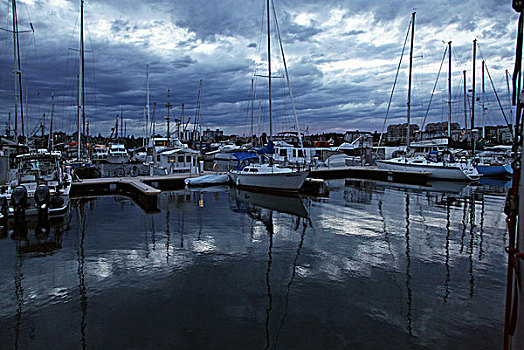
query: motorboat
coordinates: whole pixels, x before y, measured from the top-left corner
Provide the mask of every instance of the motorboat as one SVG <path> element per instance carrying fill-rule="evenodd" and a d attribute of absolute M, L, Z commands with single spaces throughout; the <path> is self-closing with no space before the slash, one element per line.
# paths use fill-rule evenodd
<path fill-rule="evenodd" d="M 124 145 L 122 144 L 110 144 L 109 146 L 109 150 L 107 158 L 107 163 L 114 164 L 121 164 L 128 163 L 130 158 L 130 157 Z"/>
<path fill-rule="evenodd" d="M 50 216 L 57 216 L 65 214 L 68 210 L 70 205 L 69 195 L 72 182 L 70 167 L 64 167 L 60 157 L 55 154 L 48 152 L 42 152 L 38 153 L 28 153 L 19 155 L 15 157 L 16 167 L 10 171 L 8 184 L 1 186 L 0 200 L 1 204 L 1 217 L 21 215 L 28 216 L 36 215 L 43 211 Z"/>
<path fill-rule="evenodd" d="M 376 162 L 379 169 L 402 171 L 425 172 L 429 173 L 428 178 L 435 179 L 452 180 L 469 181 L 478 180 L 480 175 L 473 165 L 469 162 L 455 162 L 450 152 L 444 151 L 442 152 L 430 152 L 427 156 L 399 157 L 387 160 L 377 160 Z"/>

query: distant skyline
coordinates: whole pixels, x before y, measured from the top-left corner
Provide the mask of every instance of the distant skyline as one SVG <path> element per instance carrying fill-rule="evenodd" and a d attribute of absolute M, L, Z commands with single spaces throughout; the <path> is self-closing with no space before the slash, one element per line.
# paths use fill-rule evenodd
<path fill-rule="evenodd" d="M 348 130 L 381 131 L 412 11 L 416 9 L 412 104 L 412 122 L 421 125 L 447 43 L 452 40 L 452 122 L 464 123 L 462 71 L 467 70 L 466 87 L 472 88 L 472 41 L 477 38 L 476 96 L 482 98 L 481 63 L 484 59 L 508 119 L 511 112 L 505 73 L 513 71 L 517 18 L 510 1 L 477 0 L 465 1 L 422 1 L 332 0 L 322 1 L 274 0 L 300 127 L 310 133 L 341 132 Z M 117 115 L 123 110 L 127 134 L 144 135 L 144 109 L 146 101 L 146 66 L 149 66 L 150 114 L 156 101 L 156 132 L 165 133 L 167 90 L 171 91 L 172 117 L 180 117 L 182 102 L 184 106 L 184 123 L 194 121 L 200 80 L 203 86 L 200 123 L 203 129 L 221 129 L 227 134 L 249 134 L 251 130 L 251 80 L 255 74 L 266 75 L 265 0 L 187 1 L 85 0 L 85 34 L 86 116 L 90 124 L 90 133 L 109 136 Z M 23 84 L 26 134 L 35 131 L 43 114 L 50 115 L 51 93 L 55 95 L 54 130 L 70 133 L 76 130 L 77 79 L 79 63 L 80 0 L 18 0 L 17 5 L 19 31 L 30 31 L 19 34 Z M 14 111 L 12 34 L 4 29 L 0 34 L 0 129 L 4 132 L 9 113 Z M 278 42 L 272 35 L 274 78 L 274 132 L 290 130 L 293 124 L 289 98 L 280 103 L 287 84 L 277 62 Z M 387 124 L 406 123 L 407 83 L 409 44 L 408 40 Z M 447 83 L 448 65 L 446 56 L 426 123 L 447 121 Z M 489 79 L 486 74 L 486 109 L 483 114 L 480 102 L 476 106 L 476 125 L 505 125 Z M 253 132 L 267 132 L 267 78 L 257 78 Z M 12 30 L 11 0 L 0 4 L 1 28 Z"/>

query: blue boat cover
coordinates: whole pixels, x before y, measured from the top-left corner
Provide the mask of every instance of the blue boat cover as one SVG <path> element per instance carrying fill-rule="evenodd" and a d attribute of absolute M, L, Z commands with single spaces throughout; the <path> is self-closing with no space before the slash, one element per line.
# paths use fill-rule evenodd
<path fill-rule="evenodd" d="M 267 154 L 273 154 L 275 153 L 274 144 L 271 140 L 269 140 L 266 146 L 263 147 L 255 150 L 258 155 Z"/>
<path fill-rule="evenodd" d="M 241 171 L 245 166 L 249 165 L 251 159 L 255 159 L 258 160 L 258 156 L 254 153 L 253 153 L 245 151 L 241 152 L 236 152 L 232 154 L 237 158 L 238 161 L 235 169 Z"/>
<path fill-rule="evenodd" d="M 258 156 L 251 152 L 243 151 L 241 152 L 237 152 L 233 153 L 233 156 L 240 162 L 251 159 L 258 159 Z"/>

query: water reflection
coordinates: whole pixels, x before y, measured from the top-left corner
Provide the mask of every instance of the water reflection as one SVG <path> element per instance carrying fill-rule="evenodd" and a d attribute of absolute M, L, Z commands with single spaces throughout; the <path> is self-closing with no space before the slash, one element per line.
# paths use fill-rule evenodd
<path fill-rule="evenodd" d="M 303 223 L 303 228 L 300 237 L 300 239 L 293 262 L 290 278 L 286 286 L 286 292 L 284 300 L 284 309 L 279 326 L 276 333 L 275 338 L 275 342 L 274 349 L 276 349 L 278 342 L 280 333 L 284 325 L 284 323 L 288 314 L 289 300 L 289 296 L 292 285 L 295 279 L 297 269 L 298 261 L 300 254 L 304 241 L 306 231 L 308 226 L 308 222 L 304 220 Z M 297 225 L 299 224 L 299 220 L 297 220 Z"/>
<path fill-rule="evenodd" d="M 19 249 L 17 249 L 15 264 L 15 291 L 17 304 L 15 330 L 15 341 L 14 348 L 18 350 L 19 346 L 20 329 L 22 322 L 22 315 L 24 300 L 24 290 L 22 286 L 23 277 L 22 266 L 22 257 Z"/>
<path fill-rule="evenodd" d="M 451 233 L 450 210 L 451 206 L 450 202 L 447 202 L 446 209 L 446 232 L 445 255 L 445 262 L 446 276 L 444 284 L 445 293 L 444 294 L 444 303 L 446 303 L 448 298 L 450 294 L 450 281 L 451 277 L 450 264 L 450 241 Z"/>
<path fill-rule="evenodd" d="M 475 223 L 475 213 L 476 207 L 474 195 L 472 195 L 469 199 L 471 203 L 470 218 L 470 239 L 468 253 L 469 263 L 470 285 L 470 290 L 469 294 L 470 298 L 473 298 L 474 292 L 475 283 L 475 279 L 473 269 L 473 255 L 474 231 L 476 226 Z"/>
<path fill-rule="evenodd" d="M 447 191 L 442 184 L 420 187 L 349 179 L 326 184 L 330 190 L 329 197 L 285 196 L 223 187 L 162 193 L 159 198 L 160 213 L 143 213 L 132 201 L 109 198 L 76 202 L 72 216 L 73 236 L 51 224 L 49 230 L 29 224 L 16 232 L 12 226 L 0 244 L 0 266 L 9 266 L 9 273 L 0 270 L 0 293 L 7 296 L 0 301 L 0 337 L 16 348 L 43 347 L 47 340 L 58 348 L 91 347 L 95 344 L 111 344 L 116 348 L 280 348 L 439 349 L 454 346 L 458 348 L 493 348 L 500 334 L 498 298 L 504 294 L 503 281 L 498 270 L 505 262 L 503 246 L 504 221 L 500 213 L 504 199 L 481 185 L 459 184 Z M 72 323 L 77 331 L 60 337 L 48 331 L 47 320 L 61 330 Z M 43 242 L 54 248 L 33 248 Z M 477 329 L 490 329 L 479 337 Z M 381 337 L 372 337 L 378 328 Z"/>
<path fill-rule="evenodd" d="M 406 278 L 407 300 L 407 316 L 406 314 L 407 322 L 407 328 L 410 335 L 412 334 L 412 291 L 410 283 L 411 283 L 411 275 L 410 270 L 411 266 L 410 245 L 410 211 L 409 213 L 410 205 L 410 200 L 409 193 L 406 193 L 405 198 L 405 220 L 406 224 L 405 229 L 405 242 L 406 246 L 405 250 L 406 260 Z"/>
<path fill-rule="evenodd" d="M 87 292 L 85 280 L 85 273 L 84 269 L 85 261 L 85 256 L 84 245 L 86 225 L 86 211 L 85 209 L 86 201 L 79 201 L 77 208 L 77 215 L 79 222 L 77 232 L 78 245 L 77 248 L 77 256 L 78 266 L 77 270 L 79 282 L 78 286 L 80 297 L 81 320 L 80 323 L 81 345 L 82 349 L 86 349 L 87 345 L 86 338 L 86 327 L 87 305 Z"/>

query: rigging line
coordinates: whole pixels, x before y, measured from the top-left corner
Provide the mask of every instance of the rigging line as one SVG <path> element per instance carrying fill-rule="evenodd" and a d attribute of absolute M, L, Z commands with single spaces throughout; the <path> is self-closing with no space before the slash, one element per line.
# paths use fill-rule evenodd
<path fill-rule="evenodd" d="M 378 154 L 378 149 L 381 145 L 382 140 L 384 131 L 391 105 L 391 103 L 393 95 L 396 85 L 401 65 L 405 50 L 406 45 L 411 29 L 412 19 L 410 19 L 403 47 L 399 63 L 397 69 L 395 77 L 394 82 L 390 96 L 387 109 L 385 118 L 383 124 L 377 148 L 376 155 Z"/>
<path fill-rule="evenodd" d="M 300 134 L 300 129 L 296 112 L 295 104 L 294 103 L 292 89 L 291 84 L 289 78 L 284 52 L 281 39 L 279 27 L 276 14 L 275 6 L 273 0 L 272 1 L 274 17 L 275 22 L 279 41 L 282 57 L 287 83 L 289 91 L 290 100 L 296 125 L 299 142 L 300 146 L 302 150 L 303 154 L 305 154 L 301 135 Z"/>
<path fill-rule="evenodd" d="M 492 79 L 487 66 L 487 64 L 484 60 L 485 64 L 485 68 L 489 79 L 493 90 L 495 94 L 499 107 L 506 122 L 509 128 L 510 124 L 506 116 L 500 100 L 497 92 L 495 89 L 495 87 Z"/>
<path fill-rule="evenodd" d="M 94 102 L 92 106 L 94 110 L 91 115 L 98 115 L 97 102 L 97 96 L 95 86 L 96 88 L 96 67 L 95 60 L 94 47 L 90 33 L 89 27 L 87 23 L 85 23 L 85 31 L 87 32 L 88 40 L 89 38 L 89 43 L 92 49 L 92 68 L 91 68 L 93 72 L 92 76 L 93 82 L 92 86 L 93 88 L 93 92 L 92 94 Z M 90 126 L 95 126 L 94 119 L 90 121 Z"/>
<path fill-rule="evenodd" d="M 69 80 L 69 73 L 68 75 L 70 53 L 71 49 L 67 49 L 67 54 L 66 65 L 64 71 L 64 82 L 67 87 L 69 82 L 71 82 L 70 88 L 68 87 L 67 91 L 75 91 L 74 85 L 75 79 Z M 65 129 L 63 124 L 66 117 L 71 119 L 71 111 L 68 107 L 66 112 L 66 101 L 64 97 L 61 106 L 61 116 L 62 114 L 61 123 L 61 130 Z M 67 47 L 70 48 L 72 47 L 73 38 L 75 34 L 75 30 L 77 27 L 79 19 L 79 15 L 76 19 L 75 23 L 70 39 L 69 43 Z M 68 106 L 71 106 L 74 97 L 70 95 L 70 98 Z M 72 131 L 71 127 L 72 123 L 66 123 L 69 128 L 67 131 Z"/>
<path fill-rule="evenodd" d="M 426 112 L 424 117 L 423 122 L 421 126 L 421 130 L 424 130 L 424 128 L 431 105 L 432 101 L 435 92 L 436 86 L 437 88 L 438 81 L 442 67 L 446 57 L 448 47 L 446 45 L 445 49 L 441 63 L 437 76 L 430 98 Z"/>

